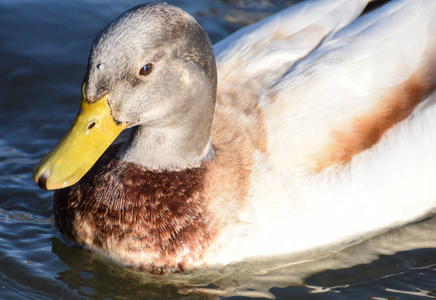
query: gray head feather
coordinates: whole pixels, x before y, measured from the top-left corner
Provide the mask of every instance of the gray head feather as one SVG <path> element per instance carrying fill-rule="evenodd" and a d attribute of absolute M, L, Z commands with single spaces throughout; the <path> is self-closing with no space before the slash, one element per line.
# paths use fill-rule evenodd
<path fill-rule="evenodd" d="M 209 145 L 211 124 L 215 105 L 217 80 L 215 60 L 211 43 L 207 35 L 195 19 L 181 9 L 166 4 L 155 3 L 137 6 L 121 15 L 100 32 L 93 44 L 88 64 L 88 69 L 85 78 L 85 95 L 88 101 L 93 102 L 108 94 L 114 118 L 119 121 L 126 122 L 129 127 L 141 125 L 141 130 L 135 131 L 147 137 L 133 139 L 123 155 L 126 159 L 156 168 L 189 164 L 205 155 L 205 147 Z M 152 157 L 144 158 L 144 151 L 165 153 L 166 159 Z M 139 73 L 145 64 L 153 65 L 153 71 L 145 76 Z"/>

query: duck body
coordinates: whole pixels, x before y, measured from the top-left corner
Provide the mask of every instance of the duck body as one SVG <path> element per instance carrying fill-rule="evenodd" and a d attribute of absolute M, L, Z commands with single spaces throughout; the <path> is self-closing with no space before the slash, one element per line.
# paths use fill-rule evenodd
<path fill-rule="evenodd" d="M 112 145 L 79 181 L 55 191 L 54 210 L 57 228 L 69 239 L 119 263 L 141 271 L 163 273 L 216 264 L 225 264 L 247 258 L 305 252 L 335 245 L 352 243 L 428 216 L 436 209 L 436 130 L 435 57 L 436 2 L 409 0 L 391 1 L 379 8 L 359 17 L 369 1 L 319 0 L 302 2 L 265 20 L 242 29 L 215 45 L 216 70 L 211 46 L 198 24 L 183 11 L 165 4 L 150 4 L 134 8 L 109 25 L 94 42 L 83 91 L 85 103 L 98 103 L 107 93 L 111 116 L 119 123 L 133 130 L 125 143 Z M 55 176 L 54 167 L 48 171 L 43 162 L 34 174 L 39 184 L 47 188 Z M 134 49 L 147 49 L 146 53 L 124 61 L 119 60 L 127 44 Z M 149 24 L 139 36 L 153 41 L 137 45 L 130 39 L 138 29 L 137 22 Z M 146 78 L 138 77 L 137 71 L 148 64 Z"/>

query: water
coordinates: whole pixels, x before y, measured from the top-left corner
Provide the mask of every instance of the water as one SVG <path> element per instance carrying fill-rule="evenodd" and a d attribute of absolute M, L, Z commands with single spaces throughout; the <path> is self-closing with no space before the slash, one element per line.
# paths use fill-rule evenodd
<path fill-rule="evenodd" d="M 142 276 L 113 266 L 84 250 L 70 248 L 52 225 L 52 193 L 40 190 L 32 181 L 32 170 L 40 158 L 52 148 L 70 126 L 79 105 L 81 81 L 85 71 L 90 45 L 98 31 L 123 11 L 139 3 L 133 0 L 0 0 L 0 266 L 0 299 L 204 299 L 220 297 L 224 299 L 244 299 L 248 297 L 274 297 L 281 299 L 436 299 L 436 219 L 429 219 L 375 238 L 324 258 L 299 264 L 291 264 L 284 258 L 259 262 L 241 263 L 218 269 L 207 269 L 199 273 L 164 276 Z M 181 7 L 196 17 L 215 43 L 237 29 L 292 4 L 292 1 L 255 0 L 189 1 L 167 1 Z"/>

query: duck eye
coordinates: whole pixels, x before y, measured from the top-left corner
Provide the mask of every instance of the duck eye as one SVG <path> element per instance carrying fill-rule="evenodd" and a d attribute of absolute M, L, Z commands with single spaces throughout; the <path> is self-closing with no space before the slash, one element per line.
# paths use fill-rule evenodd
<path fill-rule="evenodd" d="M 142 75 L 147 75 L 151 73 L 153 65 L 152 63 L 149 63 L 145 65 L 140 69 L 139 74 Z"/>

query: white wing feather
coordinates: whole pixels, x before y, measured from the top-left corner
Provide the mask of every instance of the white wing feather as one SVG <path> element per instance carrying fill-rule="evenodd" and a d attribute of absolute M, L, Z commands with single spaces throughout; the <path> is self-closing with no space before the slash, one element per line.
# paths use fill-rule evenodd
<path fill-rule="evenodd" d="M 295 64 L 287 73 L 276 81 L 274 87 L 268 91 L 267 97 L 272 104 L 265 110 L 271 149 L 277 149 L 277 163 L 283 163 L 279 157 L 287 152 L 295 159 L 288 160 L 286 169 L 291 169 L 301 164 L 306 164 L 311 157 L 322 150 L 331 138 L 333 131 L 341 129 L 358 117 L 377 107 L 391 88 L 400 85 L 413 75 L 418 74 L 424 81 L 433 82 L 436 78 L 436 70 L 428 67 L 435 62 L 429 58 L 435 45 L 432 31 L 435 21 L 436 2 L 431 0 L 402 0 L 390 2 L 383 7 L 366 15 L 352 23 Z"/>
<path fill-rule="evenodd" d="M 259 22 L 246 27 L 236 32 L 215 45 L 214 48 L 217 59 L 219 79 L 236 84 L 243 77 L 248 77 L 277 69 L 281 70 L 290 68 L 295 61 L 304 56 L 312 50 L 327 36 L 335 33 L 359 16 L 370 0 L 315 0 L 302 2 Z"/>

